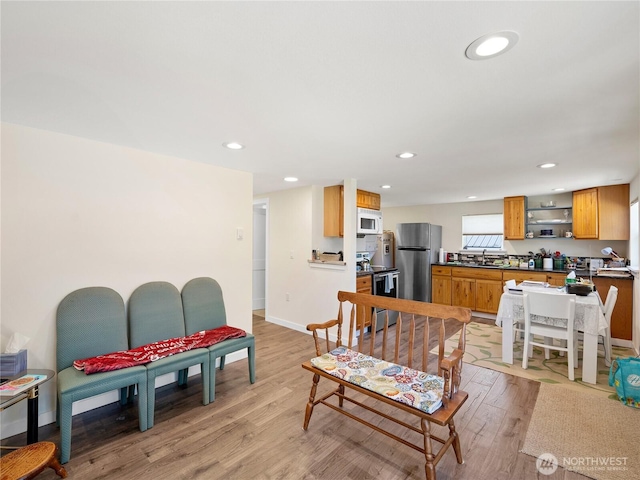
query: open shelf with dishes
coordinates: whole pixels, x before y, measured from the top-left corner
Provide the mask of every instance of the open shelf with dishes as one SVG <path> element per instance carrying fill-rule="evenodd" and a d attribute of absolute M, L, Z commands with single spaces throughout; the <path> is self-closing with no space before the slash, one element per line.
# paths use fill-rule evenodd
<path fill-rule="evenodd" d="M 555 238 L 572 238 L 572 217 L 571 194 L 566 195 L 558 195 L 543 197 L 531 197 L 527 199 L 525 224 L 526 228 L 526 239 L 538 238 L 542 239 Z"/>

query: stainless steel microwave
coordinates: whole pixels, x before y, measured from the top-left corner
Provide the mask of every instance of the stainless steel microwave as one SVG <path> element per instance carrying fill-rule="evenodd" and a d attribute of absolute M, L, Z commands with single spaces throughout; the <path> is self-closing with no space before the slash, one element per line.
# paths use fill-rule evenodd
<path fill-rule="evenodd" d="M 383 234 L 382 217 L 382 212 L 378 210 L 367 209 L 363 208 L 357 208 L 357 234 Z"/>

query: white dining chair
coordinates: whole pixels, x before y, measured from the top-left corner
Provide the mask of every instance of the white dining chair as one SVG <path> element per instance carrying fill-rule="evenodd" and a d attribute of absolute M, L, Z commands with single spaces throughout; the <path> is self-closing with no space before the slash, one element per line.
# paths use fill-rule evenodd
<path fill-rule="evenodd" d="M 610 330 L 612 314 L 616 304 L 618 295 L 618 288 L 612 285 L 609 289 L 604 305 L 599 294 L 597 291 L 595 292 L 599 300 L 607 326 L 604 334 L 599 335 L 598 342 L 602 341 L 604 351 L 605 365 L 609 367 L 611 364 L 611 330 Z M 579 341 L 582 341 L 582 332 L 579 332 Z"/>
<path fill-rule="evenodd" d="M 530 292 L 525 292 L 523 296 L 525 331 L 522 368 L 527 369 L 530 352 L 533 346 L 538 346 L 544 348 L 546 353 L 550 350 L 556 350 L 566 353 L 568 360 L 568 376 L 571 381 L 575 380 L 574 370 L 577 366 L 577 333 L 575 329 L 575 312 L 576 296 L 567 294 L 554 294 Z M 547 317 L 560 320 L 553 325 L 536 322 L 536 316 Z M 541 343 L 534 341 L 533 335 L 545 336 L 545 342 Z M 558 339 L 562 341 L 559 345 L 554 343 L 552 339 Z"/>

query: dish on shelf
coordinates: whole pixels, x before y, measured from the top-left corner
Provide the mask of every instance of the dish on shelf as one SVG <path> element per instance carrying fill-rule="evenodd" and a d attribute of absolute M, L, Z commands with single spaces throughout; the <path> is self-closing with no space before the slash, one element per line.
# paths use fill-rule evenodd
<path fill-rule="evenodd" d="M 538 238 L 557 238 L 557 236 L 555 235 L 539 235 Z"/>

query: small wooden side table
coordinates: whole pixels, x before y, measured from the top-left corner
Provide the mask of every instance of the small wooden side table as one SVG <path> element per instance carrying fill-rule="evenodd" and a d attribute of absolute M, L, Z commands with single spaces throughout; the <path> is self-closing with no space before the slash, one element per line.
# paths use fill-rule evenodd
<path fill-rule="evenodd" d="M 67 478 L 67 471 L 62 467 L 57 458 L 57 448 L 54 443 L 44 441 L 22 447 L 0 458 L 0 480 L 26 480 L 33 479 L 47 468 L 52 468 L 60 478 Z"/>
<path fill-rule="evenodd" d="M 15 376 L 7 379 L 9 381 L 20 377 L 26 374 L 41 375 L 46 375 L 46 379 L 37 384 L 14 396 L 0 394 L 0 411 L 1 411 L 27 398 L 27 444 L 38 442 L 38 408 L 39 386 L 44 383 L 55 377 L 55 371 L 46 369 L 28 369 L 19 373 Z"/>

